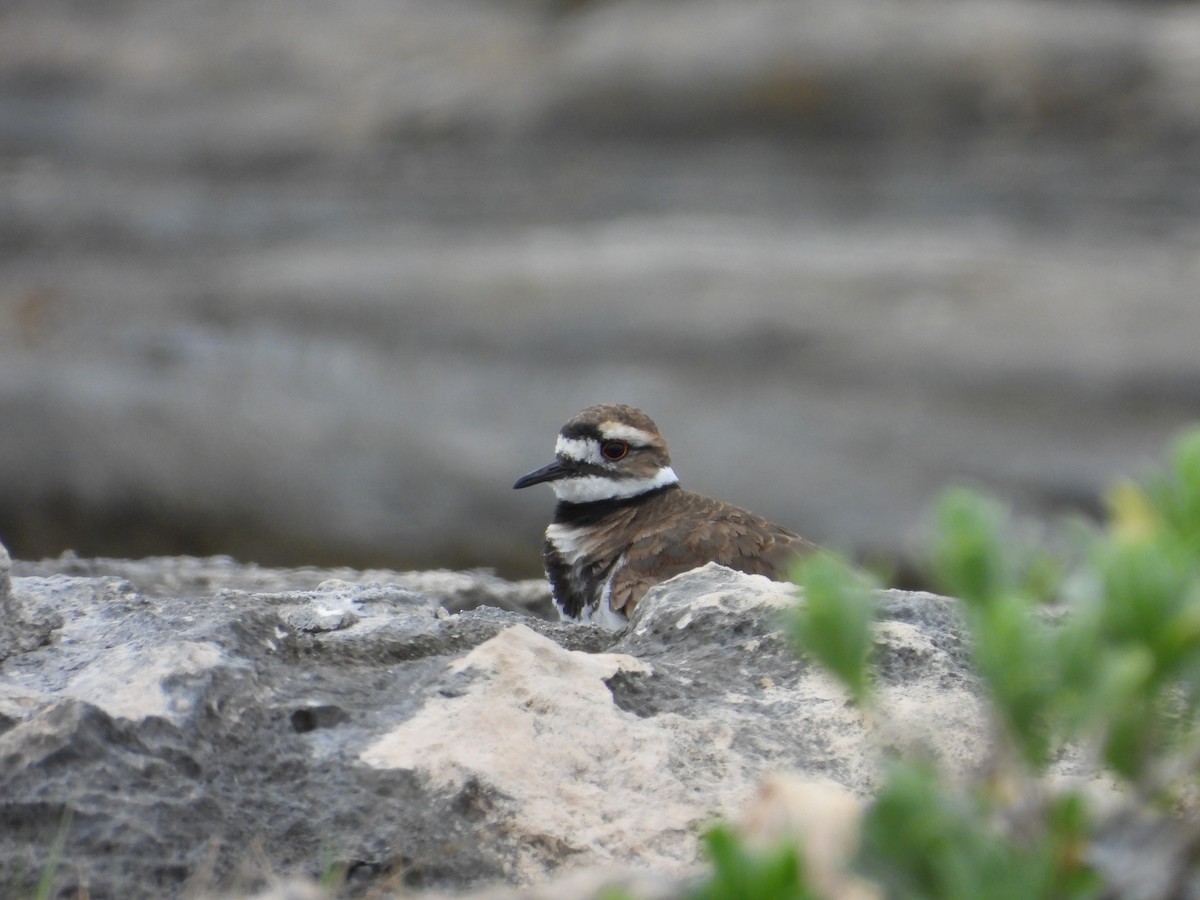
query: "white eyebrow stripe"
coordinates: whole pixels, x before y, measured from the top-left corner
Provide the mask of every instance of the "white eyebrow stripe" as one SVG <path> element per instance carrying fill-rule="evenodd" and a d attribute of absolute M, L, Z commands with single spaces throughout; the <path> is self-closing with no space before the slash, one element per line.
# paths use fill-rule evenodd
<path fill-rule="evenodd" d="M 551 482 L 551 486 L 560 501 L 577 504 L 608 500 L 628 499 L 666 486 L 678 483 L 678 478 L 671 467 L 661 467 L 653 476 L 639 479 L 616 479 L 600 475 L 591 475 L 580 477 L 569 477 Z"/>
<path fill-rule="evenodd" d="M 656 442 L 654 436 L 644 430 L 618 422 L 603 422 L 600 427 L 600 432 L 605 439 L 616 440 L 623 440 L 639 446 L 653 446 Z"/>
<path fill-rule="evenodd" d="M 601 460 L 599 443 L 591 439 L 582 439 L 566 438 L 560 435 L 556 443 L 556 456 L 563 457 L 582 463 L 600 464 Z"/>

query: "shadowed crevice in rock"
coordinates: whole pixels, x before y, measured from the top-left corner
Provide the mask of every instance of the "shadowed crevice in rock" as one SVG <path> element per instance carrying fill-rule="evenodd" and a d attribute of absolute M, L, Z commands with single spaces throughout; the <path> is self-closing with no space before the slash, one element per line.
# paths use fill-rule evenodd
<path fill-rule="evenodd" d="M 614 704 L 620 709 L 641 717 L 655 716 L 665 708 L 659 701 L 665 686 L 662 679 L 646 673 L 628 673 L 620 671 L 604 682 L 612 694 Z"/>
<path fill-rule="evenodd" d="M 330 704 L 306 706 L 292 712 L 290 719 L 293 729 L 298 733 L 302 734 L 313 731 L 319 728 L 332 728 L 349 720 L 350 714 L 342 707 Z"/>

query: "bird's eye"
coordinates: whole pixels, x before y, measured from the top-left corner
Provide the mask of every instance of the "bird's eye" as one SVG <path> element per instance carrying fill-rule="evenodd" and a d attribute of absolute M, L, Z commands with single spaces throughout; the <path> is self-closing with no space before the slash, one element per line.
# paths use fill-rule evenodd
<path fill-rule="evenodd" d="M 612 440 L 603 443 L 601 449 L 602 454 L 607 461 L 616 461 L 620 460 L 626 456 L 630 447 L 625 441 Z"/>

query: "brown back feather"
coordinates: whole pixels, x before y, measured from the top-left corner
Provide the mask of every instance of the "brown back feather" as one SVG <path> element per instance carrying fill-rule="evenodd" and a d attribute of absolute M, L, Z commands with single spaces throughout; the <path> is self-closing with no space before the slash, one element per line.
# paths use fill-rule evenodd
<path fill-rule="evenodd" d="M 629 546 L 626 565 L 614 579 L 610 600 L 612 607 L 628 616 L 650 587 L 706 562 L 714 562 L 742 572 L 762 575 L 777 580 L 786 579 L 790 563 L 818 548 L 797 534 L 754 514 L 727 503 L 682 489 L 667 491 L 653 503 L 638 508 L 614 530 L 614 537 L 632 527 L 645 532 L 644 536 Z M 620 553 L 625 549 L 613 546 L 612 551 Z"/>

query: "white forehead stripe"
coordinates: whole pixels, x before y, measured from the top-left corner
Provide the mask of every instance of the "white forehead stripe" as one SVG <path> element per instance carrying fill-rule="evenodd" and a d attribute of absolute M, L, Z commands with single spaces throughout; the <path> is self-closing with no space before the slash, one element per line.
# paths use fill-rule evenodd
<path fill-rule="evenodd" d="M 600 448 L 597 441 L 589 439 L 578 439 L 566 438 L 560 435 L 556 443 L 556 456 L 563 457 L 574 461 L 583 463 L 600 464 L 601 460 Z"/>
<path fill-rule="evenodd" d="M 590 475 L 582 477 L 570 477 L 551 482 L 551 486 L 559 500 L 568 503 L 587 503 L 606 500 L 627 499 L 659 488 L 678 483 L 678 478 L 671 467 L 661 467 L 653 476 L 639 479 L 619 479 L 597 475 Z"/>
<path fill-rule="evenodd" d="M 617 422 L 603 422 L 599 429 L 603 437 L 608 440 L 623 440 L 638 446 L 653 446 L 656 442 L 655 437 L 644 430 L 628 425 Z"/>

